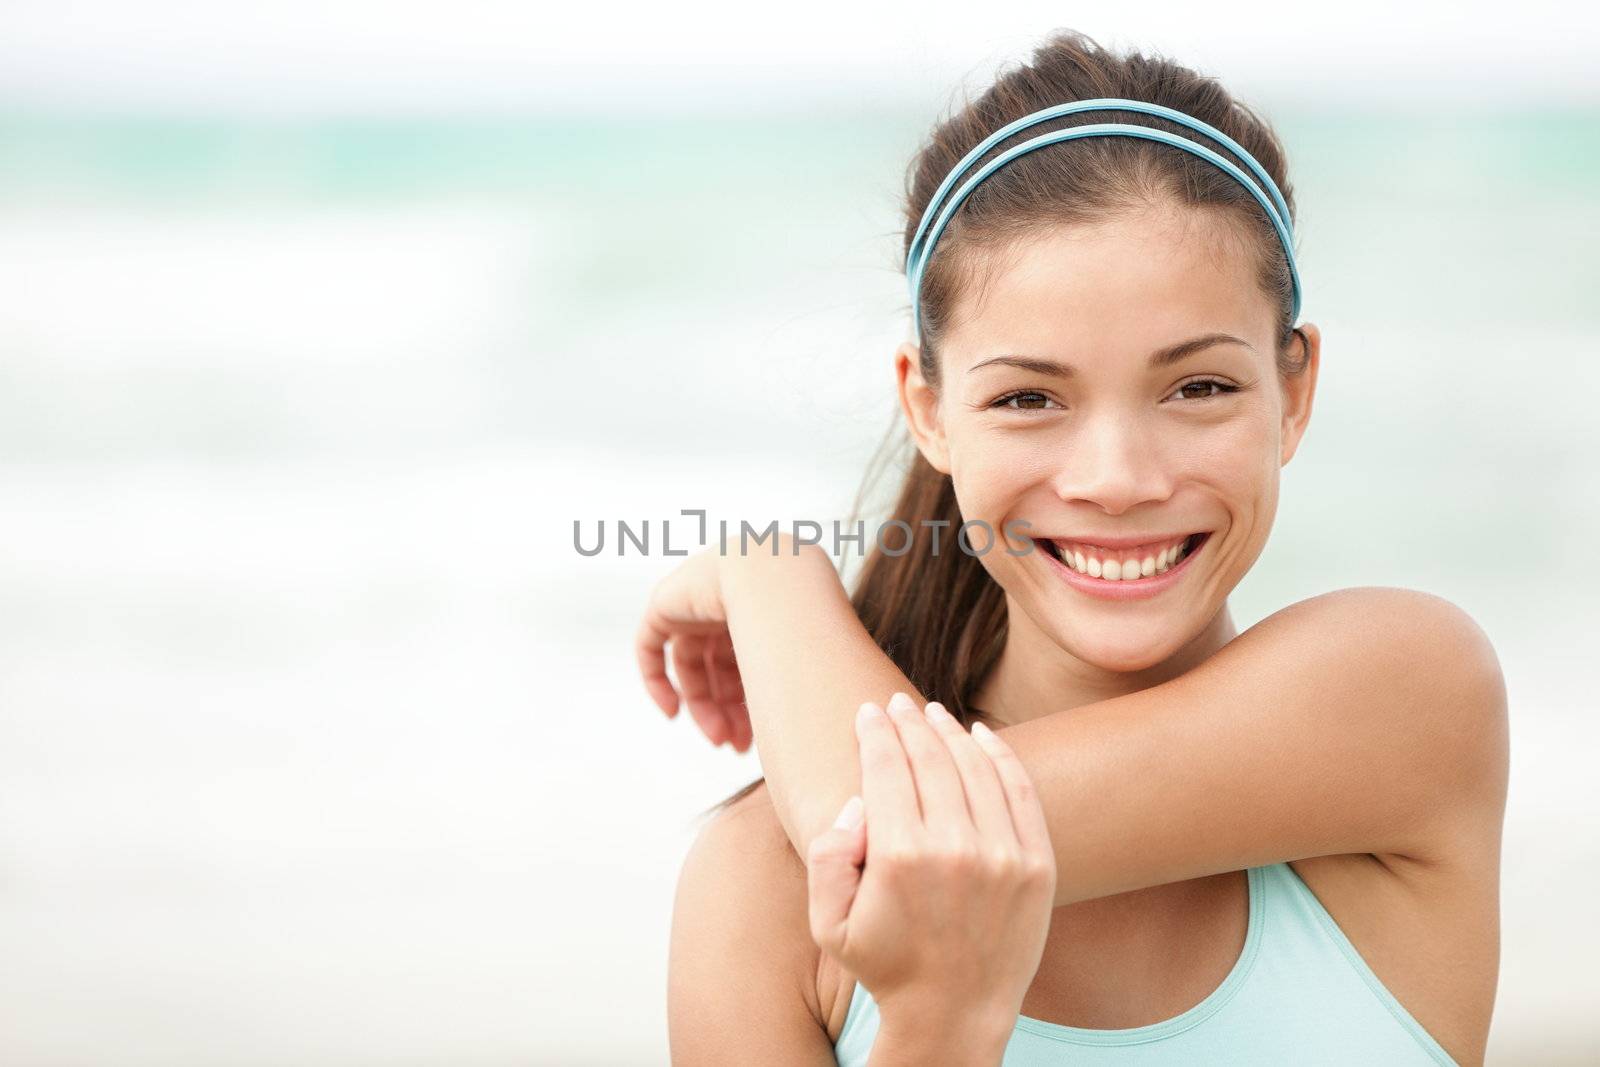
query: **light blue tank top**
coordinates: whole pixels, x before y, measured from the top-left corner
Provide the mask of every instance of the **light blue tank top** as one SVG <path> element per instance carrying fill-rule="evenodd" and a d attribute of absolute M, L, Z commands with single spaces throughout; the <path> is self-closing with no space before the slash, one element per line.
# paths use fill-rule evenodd
<path fill-rule="evenodd" d="M 1195 1007 L 1164 1021 L 1128 1029 L 1080 1029 L 1020 1016 L 1002 1058 L 1004 1067 L 1203 1064 L 1255 1065 L 1308 1064 L 1456 1065 L 1451 1057 L 1380 982 L 1324 907 L 1287 863 L 1248 869 L 1249 915 L 1244 949 L 1224 981 Z M 858 981 L 835 1052 L 840 1067 L 864 1067 L 879 1025 L 878 1008 Z"/>

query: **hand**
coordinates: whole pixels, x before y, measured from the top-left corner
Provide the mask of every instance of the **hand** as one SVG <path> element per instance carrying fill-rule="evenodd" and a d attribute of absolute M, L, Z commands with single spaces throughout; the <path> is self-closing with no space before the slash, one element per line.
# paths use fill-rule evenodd
<path fill-rule="evenodd" d="M 949 1018 L 1005 1043 L 1042 955 L 1054 900 L 1055 864 L 1044 815 L 1027 774 L 1009 747 L 981 723 L 969 734 L 939 705 L 929 703 L 925 718 L 903 694 L 894 695 L 888 716 L 869 703 L 856 716 L 862 768 L 862 795 L 847 802 L 835 827 L 814 839 L 808 850 L 809 909 L 812 938 L 870 990 L 885 1018 Z"/>
<path fill-rule="evenodd" d="M 750 749 L 753 734 L 721 595 L 718 554 L 708 549 L 689 557 L 657 584 L 652 593 L 636 641 L 637 663 L 649 694 L 667 717 L 675 717 L 680 707 L 679 687 L 695 722 L 715 747 L 728 742 L 740 754 Z M 666 672 L 667 646 L 670 642 L 677 689 Z"/>

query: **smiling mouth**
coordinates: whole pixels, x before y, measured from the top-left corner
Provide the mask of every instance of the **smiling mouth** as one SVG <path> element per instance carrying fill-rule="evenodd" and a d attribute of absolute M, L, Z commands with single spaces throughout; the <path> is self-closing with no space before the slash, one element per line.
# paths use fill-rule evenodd
<path fill-rule="evenodd" d="M 1142 546 L 1138 551 L 1114 550 L 1081 543 L 1039 538 L 1034 541 L 1060 563 L 1082 577 L 1112 583 L 1137 583 L 1165 573 L 1179 565 L 1192 554 L 1208 539 L 1210 531 L 1191 534 L 1165 545 Z"/>

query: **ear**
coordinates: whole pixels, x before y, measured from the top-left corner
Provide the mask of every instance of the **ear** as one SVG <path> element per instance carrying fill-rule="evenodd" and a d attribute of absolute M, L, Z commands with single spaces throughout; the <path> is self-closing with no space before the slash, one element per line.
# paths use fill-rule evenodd
<path fill-rule="evenodd" d="M 1304 434 L 1311 415 L 1320 360 L 1321 337 L 1319 328 L 1313 324 L 1308 323 L 1300 325 L 1294 343 L 1303 347 L 1303 370 L 1294 377 L 1282 380 L 1284 404 L 1280 434 L 1281 446 L 1280 466 L 1286 465 L 1294 455 Z"/>
<path fill-rule="evenodd" d="M 900 344 L 895 354 L 895 365 L 900 403 L 910 432 L 918 449 L 931 466 L 943 474 L 950 474 L 949 455 L 939 408 L 939 395 L 936 389 L 925 380 L 921 370 L 920 346 L 910 342 Z"/>

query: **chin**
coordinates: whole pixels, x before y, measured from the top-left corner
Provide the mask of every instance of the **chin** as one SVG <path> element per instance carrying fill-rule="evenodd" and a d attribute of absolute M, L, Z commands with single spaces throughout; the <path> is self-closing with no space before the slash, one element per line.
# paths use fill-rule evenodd
<path fill-rule="evenodd" d="M 1080 660 L 1101 669 L 1121 673 L 1133 673 L 1149 669 L 1163 663 L 1177 653 L 1182 643 L 1140 632 L 1138 628 L 1131 628 L 1124 634 L 1077 635 L 1074 639 L 1063 640 L 1058 636 L 1058 643 Z"/>

